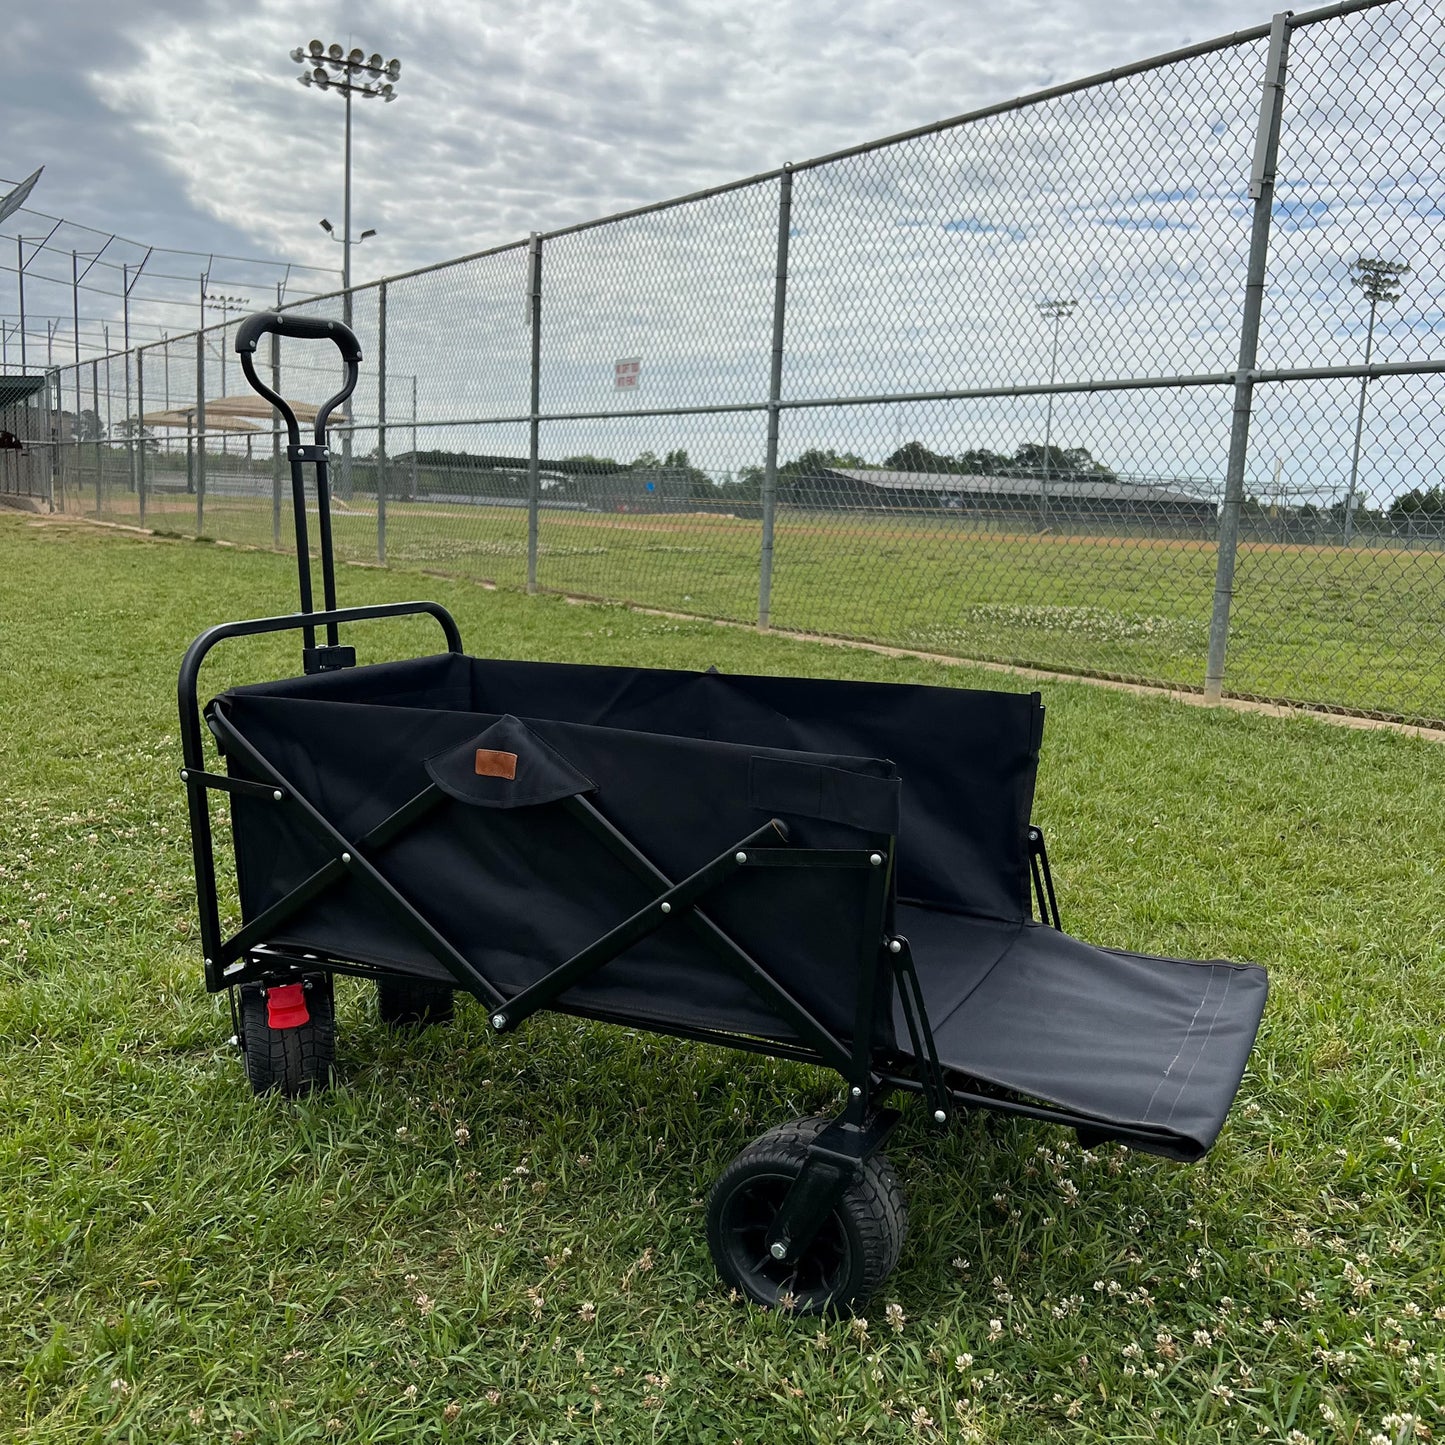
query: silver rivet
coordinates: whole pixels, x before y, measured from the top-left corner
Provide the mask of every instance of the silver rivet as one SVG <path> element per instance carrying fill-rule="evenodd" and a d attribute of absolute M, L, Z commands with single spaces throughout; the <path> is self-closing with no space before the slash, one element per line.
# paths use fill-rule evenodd
<path fill-rule="evenodd" d="M 890 941 L 888 946 L 889 952 L 896 955 L 902 952 L 902 943 L 897 938 Z"/>
<path fill-rule="evenodd" d="M 491 1023 L 495 1030 L 501 1030 L 505 1028 L 506 1024 L 506 1017 L 502 1014 L 496 1014 L 492 1016 Z"/>
<path fill-rule="evenodd" d="M 281 790 L 273 790 L 273 799 L 278 802 L 283 800 L 283 794 Z"/>
<path fill-rule="evenodd" d="M 190 776 L 188 770 L 182 769 L 180 772 L 180 778 L 184 781 L 188 781 Z"/>
<path fill-rule="evenodd" d="M 884 856 L 877 852 L 870 854 L 869 859 L 870 864 L 874 866 L 878 866 L 882 864 Z"/>
<path fill-rule="evenodd" d="M 670 914 L 672 907 L 671 903 L 665 901 L 660 904 L 661 912 L 664 914 Z"/>
<path fill-rule="evenodd" d="M 739 864 L 746 864 L 747 860 L 747 856 L 746 852 L 739 851 L 735 856 L 735 861 Z"/>
<path fill-rule="evenodd" d="M 204 966 L 209 967 L 213 965 L 213 961 L 209 956 L 204 959 Z"/>
<path fill-rule="evenodd" d="M 947 1116 L 944 1110 L 940 1109 L 935 1111 L 933 1117 L 935 1122 L 941 1124 L 946 1122 Z"/>
<path fill-rule="evenodd" d="M 352 860 L 351 856 L 349 852 L 343 852 L 341 855 L 341 861 L 345 864 L 349 864 Z"/>
<path fill-rule="evenodd" d="M 850 1091 L 851 1097 L 856 1098 L 861 1097 L 862 1093 L 861 1087 L 857 1086 L 853 1086 Z"/>
<path fill-rule="evenodd" d="M 770 1248 L 770 1252 L 773 1257 L 778 1260 L 782 1260 L 785 1256 L 787 1252 L 786 1245 L 780 1242 L 776 1242 Z"/>

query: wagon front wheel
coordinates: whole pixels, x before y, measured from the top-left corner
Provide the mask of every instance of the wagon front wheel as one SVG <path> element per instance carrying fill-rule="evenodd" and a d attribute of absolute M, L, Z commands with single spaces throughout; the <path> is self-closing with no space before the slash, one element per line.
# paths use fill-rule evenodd
<path fill-rule="evenodd" d="M 795 1121 L 771 1130 L 746 1147 L 726 1169 L 712 1192 L 706 1230 L 713 1260 L 723 1280 L 757 1304 L 809 1314 L 845 1310 L 877 1290 L 898 1262 L 906 1231 L 906 1208 L 895 1172 L 881 1152 L 867 1158 L 844 1189 L 813 1240 L 794 1261 L 781 1262 L 771 1257 L 766 1240 L 791 1187 L 807 1161 L 809 1148 L 831 1121 L 818 1118 Z"/>
<path fill-rule="evenodd" d="M 275 1028 L 270 1021 L 266 989 L 257 984 L 241 987 L 241 1038 L 248 1079 L 255 1094 L 278 1092 L 293 1098 L 328 1087 L 334 1062 L 335 1046 L 335 1022 L 332 980 L 330 974 L 309 975 L 302 984 L 307 1021 Z"/>

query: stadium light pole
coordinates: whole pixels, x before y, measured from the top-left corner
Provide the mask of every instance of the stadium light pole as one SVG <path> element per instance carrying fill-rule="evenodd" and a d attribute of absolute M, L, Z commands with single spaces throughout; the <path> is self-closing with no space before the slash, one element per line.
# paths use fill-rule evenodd
<path fill-rule="evenodd" d="M 1049 517 L 1049 500 L 1048 493 L 1051 465 L 1051 443 L 1054 394 L 1052 390 L 1056 380 L 1058 354 L 1062 321 L 1071 315 L 1078 303 L 1073 299 L 1051 298 L 1038 302 L 1039 313 L 1053 323 L 1046 415 L 1043 468 L 1040 496 L 1041 530 L 1047 530 Z"/>
<path fill-rule="evenodd" d="M 1412 270 L 1406 263 L 1361 255 L 1351 265 L 1349 276 L 1351 282 L 1360 287 L 1370 306 L 1364 362 L 1365 372 L 1362 376 L 1348 492 L 1345 501 L 1343 546 L 1351 546 L 1357 482 L 1369 377 L 1368 373 L 1373 347 L 1373 336 L 1379 304 L 1398 302 L 1403 294 L 1400 283 Z"/>
<path fill-rule="evenodd" d="M 395 58 L 385 61 L 379 52 L 368 56 L 358 47 L 346 52 L 338 42 L 327 46 L 313 38 L 305 49 L 298 46 L 290 52 L 291 59 L 303 68 L 298 80 L 304 86 L 340 92 L 345 101 L 343 253 L 343 320 L 349 328 L 352 323 L 351 256 L 353 245 L 351 224 L 352 124 L 352 97 L 358 93 L 363 99 L 380 99 L 389 104 L 396 99 L 395 87 L 401 72 L 401 62 Z M 350 501 L 352 436 L 349 424 L 342 438 L 342 499 Z M 346 420 L 352 419 L 350 399 L 345 405 Z"/>
<path fill-rule="evenodd" d="M 297 47 L 290 52 L 291 59 L 304 67 L 298 79 L 304 86 L 341 93 L 345 104 L 344 194 L 343 236 L 343 291 L 346 323 L 350 325 L 352 236 L 351 229 L 352 117 L 352 95 L 391 102 L 396 99 L 395 85 L 401 73 L 400 60 L 393 58 L 386 62 L 378 52 L 368 56 L 358 47 L 346 53 L 339 43 L 324 46 L 320 40 L 312 40 L 306 48 Z"/>
<path fill-rule="evenodd" d="M 228 314 L 249 312 L 251 308 L 248 298 L 238 295 L 206 294 L 203 301 L 204 309 L 222 314 L 222 332 L 220 350 L 221 372 L 220 381 L 221 395 L 224 399 L 226 389 L 225 374 L 226 344 L 225 319 Z"/>

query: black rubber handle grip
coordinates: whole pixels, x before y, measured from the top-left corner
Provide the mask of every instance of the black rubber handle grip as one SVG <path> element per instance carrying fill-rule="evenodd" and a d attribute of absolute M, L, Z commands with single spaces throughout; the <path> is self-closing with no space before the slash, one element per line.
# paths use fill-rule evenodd
<path fill-rule="evenodd" d="M 255 353 L 260 336 L 274 334 L 301 339 L 333 340 L 345 361 L 361 362 L 362 354 L 358 339 L 348 326 L 341 322 L 272 311 L 251 314 L 237 326 L 234 347 L 237 354 Z"/>

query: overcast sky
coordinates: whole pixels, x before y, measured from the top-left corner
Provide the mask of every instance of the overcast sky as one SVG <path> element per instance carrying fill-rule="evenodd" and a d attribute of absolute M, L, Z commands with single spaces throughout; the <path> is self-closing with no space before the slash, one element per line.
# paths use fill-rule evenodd
<path fill-rule="evenodd" d="M 34 207 L 145 242 L 336 265 L 339 251 L 316 226 L 320 215 L 341 223 L 342 101 L 301 87 L 288 50 L 315 37 L 402 59 L 397 103 L 366 102 L 355 114 L 354 227 L 379 230 L 356 257 L 359 280 L 804 158 L 1268 19 L 1263 0 L 1163 0 L 1145 7 L 1108 0 L 854 0 L 613 0 L 607 4 L 560 0 L 365 0 L 355 3 L 61 0 L 9 7 L 0 43 L 7 81 L 0 93 L 1 174 L 17 179 L 45 164 Z"/>

